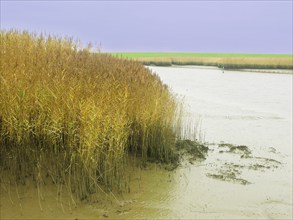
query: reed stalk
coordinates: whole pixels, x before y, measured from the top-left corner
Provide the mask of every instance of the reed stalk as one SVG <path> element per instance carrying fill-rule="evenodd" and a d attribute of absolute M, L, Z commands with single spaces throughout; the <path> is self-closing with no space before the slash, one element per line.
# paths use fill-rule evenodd
<path fill-rule="evenodd" d="M 139 157 L 144 161 L 155 160 L 168 163 L 174 159 L 175 142 L 180 136 L 180 113 L 177 100 L 159 78 L 138 62 L 115 58 L 109 55 L 91 53 L 89 48 L 82 49 L 71 39 L 67 39 L 50 36 L 45 36 L 11 30 L 12 31 L 1 31 L 0 85 L 0 167 L 1 179 L 4 173 L 9 173 L 7 177 L 13 182 L 25 184 L 27 178 L 33 178 L 36 182 L 39 190 L 42 181 L 49 179 L 61 189 L 66 188 L 69 193 L 80 199 L 85 199 L 92 193 L 105 190 L 120 189 L 124 180 L 123 171 L 126 159 L 129 154 Z"/>

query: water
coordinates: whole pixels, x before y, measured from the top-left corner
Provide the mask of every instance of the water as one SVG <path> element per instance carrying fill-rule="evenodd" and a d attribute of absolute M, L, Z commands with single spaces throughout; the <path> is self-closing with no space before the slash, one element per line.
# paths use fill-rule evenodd
<path fill-rule="evenodd" d="M 258 147 L 277 147 L 279 151 L 292 156 L 292 74 L 272 74 L 245 72 L 227 71 L 223 74 L 221 70 L 210 68 L 205 69 L 189 68 L 151 67 L 150 69 L 158 74 L 163 81 L 172 88 L 173 92 L 185 97 L 185 102 L 194 117 L 201 117 L 202 121 L 201 132 L 204 134 L 206 141 L 219 143 L 221 141 Z"/>
<path fill-rule="evenodd" d="M 292 218 L 292 74 L 272 74 L 248 72 L 227 71 L 223 72 L 216 68 L 150 67 L 151 70 L 159 75 L 163 82 L 169 86 L 173 92 L 185 97 L 184 99 L 192 118 L 201 118 L 201 132 L 204 136 L 204 140 L 210 143 L 219 143 L 224 142 L 239 145 L 247 145 L 253 152 L 255 160 L 242 160 L 238 157 L 220 154 L 217 148 L 200 167 L 192 166 L 183 167 L 176 178 L 178 183 L 176 190 L 177 194 L 174 198 L 177 217 L 184 218 L 271 218 L 275 219 Z M 235 172 L 239 172 L 239 176 L 249 180 L 252 184 L 246 186 L 206 178 L 208 173 L 220 173 L 224 170 L 232 170 L 236 167 Z M 250 169 L 254 165 L 260 165 L 260 158 L 275 159 L 283 164 L 274 169 Z M 239 165 L 245 168 L 238 169 Z"/>
<path fill-rule="evenodd" d="M 248 72 L 222 71 L 216 68 L 180 67 L 149 67 L 152 71 L 157 73 L 166 84 L 179 96 L 184 98 L 187 109 L 190 113 L 186 118 L 190 121 L 201 121 L 200 131 L 204 141 L 208 142 L 210 150 L 206 160 L 192 164 L 186 161 L 179 167 L 171 172 L 158 168 L 156 164 L 151 164 L 142 170 L 134 166 L 130 168 L 129 178 L 131 182 L 130 192 L 122 195 L 97 195 L 98 200 L 78 203 L 77 208 L 69 205 L 70 198 L 60 201 L 56 201 L 56 189 L 52 186 L 43 186 L 41 190 L 43 195 L 41 199 L 33 185 L 13 187 L 7 186 L 1 187 L 1 218 L 36 218 L 40 219 L 49 218 L 94 219 L 100 218 L 136 219 L 146 218 L 177 219 L 292 219 L 292 74 L 272 74 Z M 223 142 L 238 145 L 247 145 L 252 151 L 252 157 L 242 159 L 240 154 L 228 153 L 224 148 L 220 148 L 218 144 Z M 227 179 L 215 178 L 221 176 L 227 177 Z M 248 184 L 242 184 L 245 180 Z"/>

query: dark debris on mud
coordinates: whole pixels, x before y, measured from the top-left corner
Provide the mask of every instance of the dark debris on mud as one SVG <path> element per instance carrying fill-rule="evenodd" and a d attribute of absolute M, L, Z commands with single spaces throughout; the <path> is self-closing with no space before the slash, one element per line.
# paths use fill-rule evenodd
<path fill-rule="evenodd" d="M 176 142 L 176 148 L 178 152 L 180 157 L 186 156 L 188 157 L 188 161 L 192 164 L 197 161 L 202 161 L 206 159 L 208 152 L 209 148 L 204 144 L 197 141 L 194 141 L 187 139 L 183 140 L 180 140 Z"/>
<path fill-rule="evenodd" d="M 194 164 L 196 162 L 200 162 L 206 159 L 208 152 L 209 148 L 206 145 L 195 140 L 195 141 L 189 139 L 186 139 L 182 140 L 177 140 L 176 145 L 176 155 L 175 158 L 177 159 L 171 162 L 173 163 L 165 164 L 160 165 L 165 169 L 169 171 L 172 171 L 176 169 L 182 162 L 182 161 L 187 160 L 190 164 Z"/>
<path fill-rule="evenodd" d="M 241 154 L 241 157 L 246 157 L 250 156 L 252 152 L 251 151 L 247 146 L 243 145 L 236 145 L 224 143 L 218 144 L 219 148 L 224 148 L 228 149 L 226 151 L 222 150 L 218 152 L 223 153 L 225 152 Z"/>
<path fill-rule="evenodd" d="M 238 177 L 236 172 L 230 171 L 222 171 L 218 174 L 214 174 L 208 173 L 207 176 L 212 178 L 220 180 L 225 181 L 236 183 L 242 184 L 243 185 L 247 185 L 252 183 L 250 182 L 249 181 Z"/>
<path fill-rule="evenodd" d="M 240 184 L 245 185 L 251 184 L 251 182 L 242 178 L 241 177 L 242 171 L 247 170 L 259 171 L 263 172 L 268 170 L 272 170 L 280 167 L 282 164 L 281 162 L 274 159 L 263 157 L 254 157 L 250 148 L 244 145 L 236 145 L 225 143 L 221 143 L 217 145 L 217 152 L 223 155 L 225 159 L 229 160 L 230 156 L 228 154 L 234 154 L 240 156 L 236 163 L 235 161 L 226 162 L 219 160 L 216 165 L 217 169 L 212 172 L 206 174 L 207 177 L 213 178 L 219 180 L 236 183 Z M 227 157 L 224 155 L 222 154 L 227 154 Z"/>
<path fill-rule="evenodd" d="M 209 166 L 210 165 L 204 162 L 207 159 L 209 151 L 211 151 L 210 153 L 215 155 L 217 159 L 210 168 L 213 169 L 206 173 L 207 177 L 219 180 L 233 183 L 237 184 L 246 185 L 252 184 L 252 182 L 241 177 L 244 170 L 259 171 L 263 172 L 268 170 L 272 170 L 280 167 L 282 163 L 274 159 L 262 157 L 255 157 L 249 147 L 244 145 L 235 145 L 227 143 L 213 144 L 203 143 L 196 141 L 186 139 L 184 140 L 178 140 L 176 143 L 176 151 L 177 159 L 175 163 L 165 164 L 163 166 L 165 169 L 171 171 L 175 169 L 181 164 L 187 162 L 192 165 L 200 163 L 205 166 Z M 235 162 L 235 156 L 237 159 Z"/>

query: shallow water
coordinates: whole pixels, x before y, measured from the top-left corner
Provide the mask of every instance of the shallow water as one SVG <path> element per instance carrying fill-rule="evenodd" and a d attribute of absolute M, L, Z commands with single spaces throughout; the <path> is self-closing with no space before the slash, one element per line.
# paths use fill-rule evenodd
<path fill-rule="evenodd" d="M 261 148 L 275 147 L 279 151 L 288 155 L 290 160 L 292 157 L 292 74 L 273 74 L 246 72 L 228 71 L 223 72 L 216 68 L 209 68 L 205 69 L 189 68 L 150 67 L 150 69 L 158 74 L 165 83 L 171 87 L 174 92 L 185 97 L 185 101 L 192 116 L 202 118 L 201 131 L 204 136 L 206 141 L 218 143 L 221 141 L 237 144 L 244 144 L 252 147 Z"/>
<path fill-rule="evenodd" d="M 198 168 L 193 166 L 182 170 L 188 180 L 188 187 L 183 187 L 180 183 L 177 190 L 180 199 L 176 199 L 179 205 L 178 212 L 183 214 L 179 217 L 234 218 L 271 218 L 275 219 L 292 218 L 292 74 L 274 74 L 247 72 L 227 71 L 223 72 L 216 68 L 191 68 L 149 67 L 152 71 L 156 72 L 166 84 L 170 86 L 174 92 L 185 97 L 185 101 L 192 116 L 188 116 L 201 118 L 201 127 L 200 131 L 203 135 L 205 141 L 216 144 L 223 142 L 241 145 L 247 145 L 253 151 L 254 159 L 247 161 L 238 157 L 234 158 L 227 154 L 223 155 L 219 154 L 216 146 L 214 152 L 210 154 L 207 160 Z M 241 173 L 251 184 L 246 186 L 213 180 L 207 180 L 207 173 L 218 173 L 224 170 L 236 168 L 237 172 Z M 278 168 L 271 164 L 269 169 L 248 169 L 246 163 L 253 165 L 261 165 L 261 157 L 273 159 L 282 163 Z"/>
<path fill-rule="evenodd" d="M 131 181 L 130 192 L 114 196 L 99 195 L 91 201 L 78 203 L 76 207 L 69 203 L 70 198 L 58 199 L 55 188 L 51 186 L 42 186 L 41 191 L 42 196 L 38 195 L 36 188 L 32 185 L 15 187 L 1 184 L 1 217 L 14 219 L 19 218 L 35 218 L 40 219 L 49 218 L 92 219 L 103 218 L 138 219 L 143 218 L 180 219 L 292 219 L 292 74 L 273 74 L 246 72 L 228 71 L 223 72 L 215 68 L 175 67 L 148 67 L 153 71 L 157 73 L 166 84 L 170 86 L 175 93 L 185 97 L 185 102 L 190 113 L 186 118 L 190 121 L 196 121 L 200 118 L 201 125 L 200 130 L 204 141 L 209 142 L 209 149 L 207 160 L 190 163 L 187 159 L 183 161 L 182 165 L 172 172 L 167 171 L 154 164 L 150 164 L 144 169 L 132 167 L 128 175 Z M 252 152 L 249 157 L 240 157 L 244 154 L 230 151 L 228 147 L 222 142 L 238 145 L 247 145 Z"/>

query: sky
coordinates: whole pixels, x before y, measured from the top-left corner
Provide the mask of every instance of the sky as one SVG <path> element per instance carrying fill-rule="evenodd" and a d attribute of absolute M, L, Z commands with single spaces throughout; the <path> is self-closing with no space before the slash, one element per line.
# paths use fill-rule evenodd
<path fill-rule="evenodd" d="M 293 0 L 267 1 L 263 0 L 253 1 L 240 0 L 234 1 L 222 1 L 218 0 L 200 1 L 196 0 L 190 1 L 158 1 L 154 0 L 142 1 L 53 1 L 25 1 L 1 0 L 1 30 L 14 29 L 70 37 L 80 40 L 84 44 L 90 42 L 104 52 L 120 52 L 124 51 L 135 52 L 207 52 L 230 53 L 293 53 L 292 42 L 292 19 Z"/>

